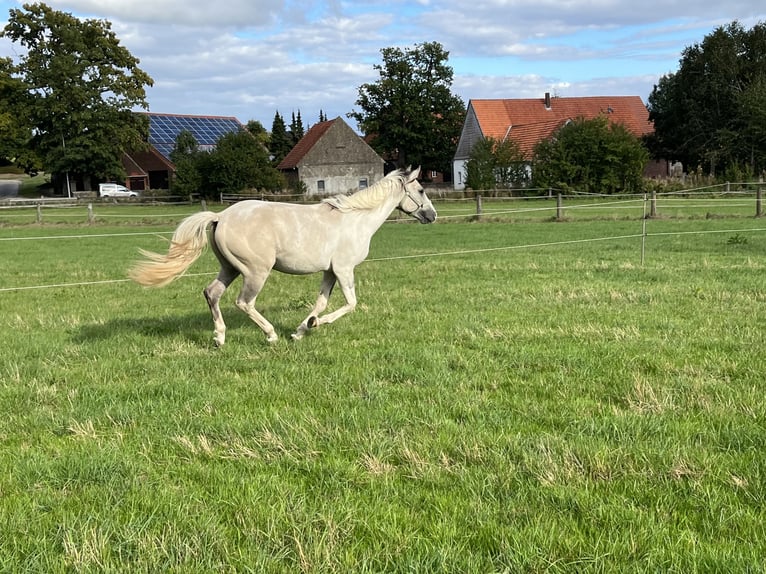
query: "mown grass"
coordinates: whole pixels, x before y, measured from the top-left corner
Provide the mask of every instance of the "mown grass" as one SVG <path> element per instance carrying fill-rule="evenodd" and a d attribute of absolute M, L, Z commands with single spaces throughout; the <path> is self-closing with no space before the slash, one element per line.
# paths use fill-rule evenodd
<path fill-rule="evenodd" d="M 288 335 L 306 314 L 318 287 L 318 277 L 271 276 L 258 304 L 283 338 L 273 346 L 232 304 L 237 288 L 225 296 L 224 313 L 230 328 L 225 348 L 213 349 L 211 321 L 200 291 L 216 267 L 207 253 L 187 277 L 162 290 L 145 290 L 125 281 L 0 292 L 0 322 L 5 359 L 0 366 L 0 571 L 351 572 L 756 572 L 766 567 L 764 357 L 764 236 L 756 219 L 739 218 L 650 221 L 650 232 L 695 232 L 647 237 L 644 266 L 641 257 L 641 221 L 611 219 L 590 221 L 411 225 L 385 224 L 373 241 L 370 259 L 357 270 L 358 312 L 293 343 Z M 149 224 L 13 225 L 0 229 L 0 237 L 95 235 L 83 238 L 2 241 L 2 287 L 122 280 L 139 247 L 161 250 L 166 223 L 148 215 Z M 94 236 L 149 231 L 159 235 Z M 581 242 L 602 237 L 626 237 L 609 241 Z"/>

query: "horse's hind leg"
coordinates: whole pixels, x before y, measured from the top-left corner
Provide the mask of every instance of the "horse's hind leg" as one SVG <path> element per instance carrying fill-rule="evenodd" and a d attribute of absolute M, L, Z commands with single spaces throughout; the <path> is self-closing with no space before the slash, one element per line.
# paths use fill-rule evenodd
<path fill-rule="evenodd" d="M 336 278 L 333 272 L 328 270 L 324 272 L 319 294 L 313 309 L 308 316 L 298 327 L 291 337 L 295 340 L 301 339 L 308 330 L 318 325 L 318 320 L 319 314 L 323 312 L 327 307 L 329 298 L 336 282 Z"/>
<path fill-rule="evenodd" d="M 262 330 L 266 336 L 268 342 L 273 343 L 279 339 L 272 324 L 262 315 L 255 308 L 255 301 L 258 294 L 262 288 L 270 271 L 262 273 L 258 273 L 251 275 L 243 275 L 243 287 L 236 301 L 237 307 L 246 313 Z"/>
<path fill-rule="evenodd" d="M 231 283 L 239 274 L 237 270 L 226 264 L 224 264 L 215 280 L 214 280 L 205 288 L 203 292 L 211 312 L 214 325 L 214 341 L 217 347 L 223 346 L 225 339 L 226 326 L 221 313 L 219 303 L 223 294 Z"/>

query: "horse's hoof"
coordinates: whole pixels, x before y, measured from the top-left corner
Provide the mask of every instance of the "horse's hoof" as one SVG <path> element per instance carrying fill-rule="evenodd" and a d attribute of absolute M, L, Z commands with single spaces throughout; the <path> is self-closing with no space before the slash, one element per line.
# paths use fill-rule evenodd
<path fill-rule="evenodd" d="M 317 317 L 316 316 L 312 316 L 308 319 L 307 323 L 307 327 L 311 329 L 316 327 L 318 323 Z"/>
<path fill-rule="evenodd" d="M 216 348 L 219 348 L 223 346 L 225 341 L 225 336 L 220 335 L 216 335 L 214 338 L 214 344 Z"/>
<path fill-rule="evenodd" d="M 291 334 L 291 336 L 292 340 L 296 340 L 297 341 L 302 339 L 303 338 L 303 334 L 298 332 Z"/>

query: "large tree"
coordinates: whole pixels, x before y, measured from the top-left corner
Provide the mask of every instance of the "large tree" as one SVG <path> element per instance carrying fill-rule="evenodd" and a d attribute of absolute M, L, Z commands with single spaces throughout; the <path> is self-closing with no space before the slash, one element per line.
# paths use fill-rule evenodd
<path fill-rule="evenodd" d="M 0 58 L 0 160 L 6 163 L 11 163 L 33 174 L 40 168 L 39 159 L 29 148 L 29 142 L 32 136 L 32 131 L 23 108 L 26 97 L 26 90 L 22 81 L 13 75 L 13 61 L 9 58 Z"/>
<path fill-rule="evenodd" d="M 449 54 L 438 42 L 426 42 L 410 48 L 389 47 L 381 50 L 383 63 L 374 65 L 380 76 L 376 82 L 363 84 L 359 89 L 356 103 L 361 109 L 347 115 L 356 120 L 361 131 L 370 137 L 372 147 L 384 157 L 395 158 L 398 167 L 418 165 L 448 173 L 465 116 L 465 105 L 461 99 L 451 93 L 453 70 L 447 63 Z"/>
<path fill-rule="evenodd" d="M 91 19 L 82 21 L 67 13 L 54 10 L 42 3 L 23 4 L 23 9 L 11 9 L 8 22 L 1 34 L 25 49 L 8 72 L 23 83 L 25 90 L 24 102 L 18 103 L 34 135 L 30 143 L 47 171 L 59 173 L 67 172 L 77 177 L 94 176 L 101 179 L 113 178 L 122 174 L 121 156 L 124 150 L 138 148 L 146 144 L 147 120 L 132 112 L 135 107 L 147 108 L 145 86 L 153 85 L 153 80 L 138 67 L 139 61 L 118 41 L 108 21 Z"/>
<path fill-rule="evenodd" d="M 591 119 L 578 118 L 561 127 L 550 139 L 542 141 L 536 146 L 533 174 L 534 186 L 541 187 L 568 188 L 586 192 L 609 193 L 624 191 L 634 192 L 642 189 L 643 171 L 649 158 L 648 153 L 641 140 L 634 135 L 623 125 L 609 122 L 605 115 Z"/>
<path fill-rule="evenodd" d="M 761 23 L 746 31 L 737 21 L 717 28 L 700 43 L 684 49 L 677 72 L 662 77 L 649 96 L 650 119 L 654 122 L 655 133 L 646 140 L 653 156 L 681 160 L 689 171 L 699 168 L 714 175 L 728 169 L 746 167 L 750 172 L 758 173 L 766 168 L 766 115 L 762 112 L 766 107 L 766 24 Z"/>

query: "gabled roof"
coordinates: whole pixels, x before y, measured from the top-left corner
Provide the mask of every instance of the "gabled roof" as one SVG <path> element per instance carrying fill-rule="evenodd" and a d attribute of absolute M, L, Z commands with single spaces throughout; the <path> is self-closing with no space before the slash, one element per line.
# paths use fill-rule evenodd
<path fill-rule="evenodd" d="M 147 116 L 149 120 L 149 143 L 156 149 L 168 160 L 175 145 L 176 138 L 181 131 L 186 130 L 192 133 L 200 147 L 207 148 L 214 146 L 220 137 L 228 133 L 237 132 L 243 129 L 243 125 L 234 117 L 194 115 L 165 114 L 149 112 L 136 112 Z"/>
<path fill-rule="evenodd" d="M 653 127 L 649 119 L 649 112 L 639 96 L 623 96 L 565 97 L 549 97 L 544 98 L 516 99 L 474 99 L 469 101 L 483 137 L 503 140 L 509 137 L 518 143 L 524 156 L 531 157 L 534 146 L 540 141 L 549 138 L 555 130 L 569 121 L 580 118 L 591 119 L 604 115 L 612 122 L 622 124 L 638 137 L 653 132 Z"/>
<path fill-rule="evenodd" d="M 279 164 L 276 168 L 281 169 L 295 169 L 304 157 L 339 118 L 335 118 L 337 119 L 320 122 L 312 126 Z"/>

